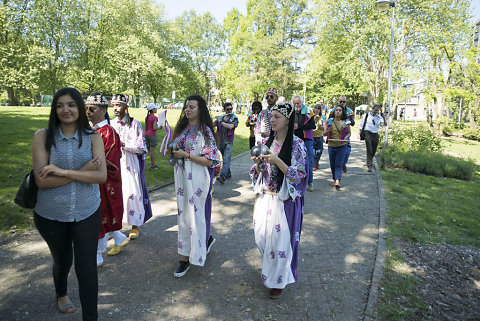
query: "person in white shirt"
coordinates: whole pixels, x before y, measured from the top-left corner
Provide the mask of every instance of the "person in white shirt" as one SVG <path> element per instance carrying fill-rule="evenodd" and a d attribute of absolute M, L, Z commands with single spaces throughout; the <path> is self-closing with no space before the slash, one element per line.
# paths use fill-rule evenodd
<path fill-rule="evenodd" d="M 386 113 L 380 113 L 380 104 L 374 104 L 372 110 L 364 116 L 360 125 L 360 133 L 364 127 L 367 153 L 367 163 L 368 171 L 371 172 L 372 170 L 372 166 L 373 158 L 376 152 L 379 140 L 379 136 L 378 132 L 380 126 L 385 126 L 386 122 L 385 115 L 386 117 Z M 366 119 L 365 128 L 364 125 Z"/>
<path fill-rule="evenodd" d="M 121 94 L 117 94 L 113 96 L 111 101 L 115 117 L 111 121 L 111 125 L 119 135 L 122 147 L 121 149 L 122 155 L 120 160 L 122 181 L 122 189 L 124 209 L 123 220 L 132 226 L 129 236 L 130 240 L 138 238 L 140 233 L 138 228 L 148 221 L 152 216 L 151 204 L 145 179 L 144 171 L 145 167 L 145 156 L 147 153 L 147 149 L 141 124 L 130 116 L 128 112 L 128 101 L 125 95 Z"/>

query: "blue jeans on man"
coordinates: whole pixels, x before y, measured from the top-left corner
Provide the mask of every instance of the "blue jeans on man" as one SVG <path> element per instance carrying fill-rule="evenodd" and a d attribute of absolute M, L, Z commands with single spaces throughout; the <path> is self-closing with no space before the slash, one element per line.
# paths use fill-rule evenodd
<path fill-rule="evenodd" d="M 220 178 L 224 180 L 230 177 L 231 177 L 230 165 L 232 152 L 233 144 L 233 143 L 229 141 L 226 141 L 220 144 L 220 151 L 222 155 L 223 159 L 223 164 L 222 169 L 220 174 Z"/>
<path fill-rule="evenodd" d="M 308 178 L 308 185 L 312 184 L 313 182 L 313 171 L 314 155 L 313 140 L 308 139 L 304 139 L 304 143 L 307 150 L 308 162 L 309 167 Z"/>
<path fill-rule="evenodd" d="M 351 146 L 350 141 L 346 146 L 345 159 L 344 157 L 343 165 L 341 166 L 346 167 L 351 151 Z"/>
<path fill-rule="evenodd" d="M 319 136 L 321 137 L 314 137 L 314 162 L 313 166 L 316 167 L 320 166 L 319 165 L 319 162 L 324 149 L 323 144 L 323 136 Z"/>

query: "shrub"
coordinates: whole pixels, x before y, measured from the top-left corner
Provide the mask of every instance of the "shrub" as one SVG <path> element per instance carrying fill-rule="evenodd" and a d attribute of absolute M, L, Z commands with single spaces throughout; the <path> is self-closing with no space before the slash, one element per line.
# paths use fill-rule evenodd
<path fill-rule="evenodd" d="M 443 135 L 449 137 L 447 136 L 452 136 L 454 132 L 454 130 L 455 128 L 451 125 L 447 126 L 443 126 L 441 127 L 442 133 Z"/>
<path fill-rule="evenodd" d="M 409 149 L 404 146 L 396 144 L 390 144 L 387 148 L 382 150 L 378 155 L 381 167 L 390 167 L 407 169 L 414 172 L 440 177 L 444 177 L 455 178 L 465 180 L 469 180 L 473 178 L 478 167 L 472 159 L 467 160 L 443 154 L 440 152 L 435 152 L 423 150 L 415 150 Z"/>
<path fill-rule="evenodd" d="M 472 140 L 480 141 L 480 128 L 476 129 L 467 128 L 464 133 L 463 136 L 463 137 L 467 139 Z"/>
<path fill-rule="evenodd" d="M 437 136 L 429 126 L 422 124 L 417 126 L 400 126 L 394 125 L 389 128 L 389 143 L 392 144 L 403 147 L 408 150 L 438 151 L 442 151 L 441 138 Z"/>
<path fill-rule="evenodd" d="M 456 122 L 455 121 L 453 125 L 454 129 L 461 130 L 465 129 L 466 126 L 464 122 L 462 120 L 460 123 Z"/>

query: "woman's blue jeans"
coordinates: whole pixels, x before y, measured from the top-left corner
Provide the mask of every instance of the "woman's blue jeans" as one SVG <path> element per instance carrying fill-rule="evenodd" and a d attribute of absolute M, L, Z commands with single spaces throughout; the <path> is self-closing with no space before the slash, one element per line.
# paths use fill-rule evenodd
<path fill-rule="evenodd" d="M 328 151 L 331 171 L 333 180 L 341 180 L 343 162 L 344 162 L 346 151 L 347 153 L 347 145 L 341 145 L 343 146 L 335 147 L 328 147 Z"/>

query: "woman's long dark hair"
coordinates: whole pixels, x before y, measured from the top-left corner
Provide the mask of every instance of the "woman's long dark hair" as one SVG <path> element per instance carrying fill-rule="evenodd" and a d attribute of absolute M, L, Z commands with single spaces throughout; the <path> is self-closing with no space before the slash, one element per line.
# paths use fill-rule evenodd
<path fill-rule="evenodd" d="M 333 114 L 332 112 L 330 116 L 328 117 L 330 118 L 334 118 L 335 116 L 335 109 L 336 111 L 337 107 L 341 107 L 342 109 L 342 114 L 340 118 L 341 120 L 345 120 L 349 117 L 347 115 L 347 111 L 346 107 L 345 107 L 341 105 L 336 105 L 334 109 L 333 110 Z"/>
<path fill-rule="evenodd" d="M 85 111 L 85 103 L 82 96 L 79 91 L 74 88 L 69 87 L 65 87 L 57 91 L 53 97 L 52 103 L 52 107 L 50 109 L 50 117 L 48 120 L 47 136 L 45 142 L 45 148 L 49 154 L 52 145 L 55 146 L 55 136 L 58 130 L 60 130 L 60 121 L 57 116 L 57 103 L 59 98 L 63 96 L 68 95 L 74 100 L 78 110 L 77 129 L 80 135 L 78 135 L 78 148 L 82 147 L 82 133 L 88 134 L 92 134 L 93 132 L 88 121 L 87 115 Z"/>
<path fill-rule="evenodd" d="M 287 132 L 284 143 L 283 142 L 282 147 L 278 156 L 287 166 L 291 165 L 292 150 L 293 146 L 295 117 L 295 112 L 292 112 L 289 119 Z M 277 192 L 280 190 L 283 184 L 284 175 L 282 171 L 278 169 L 277 178 L 276 176 L 277 182 Z M 270 135 L 266 143 L 266 145 L 270 148 L 276 135 L 276 133 L 271 129 Z M 290 104 L 286 103 L 287 104 L 293 109 L 293 108 Z"/>
<path fill-rule="evenodd" d="M 145 118 L 145 129 L 147 129 L 147 120 L 150 114 L 153 114 L 153 108 L 152 110 L 148 110 L 147 113 L 146 117 Z"/>
<path fill-rule="evenodd" d="M 185 114 L 186 105 L 187 101 L 193 101 L 191 100 L 197 101 L 199 110 L 199 122 L 201 126 L 201 130 L 206 138 L 206 127 L 209 127 L 211 131 L 217 145 L 218 145 L 218 141 L 217 136 L 214 130 L 213 122 L 211 117 L 205 100 L 199 95 L 191 95 L 185 99 L 184 103 L 183 108 L 180 115 L 174 130 L 173 137 L 174 138 L 178 137 L 182 132 L 188 125 L 188 120 Z"/>

